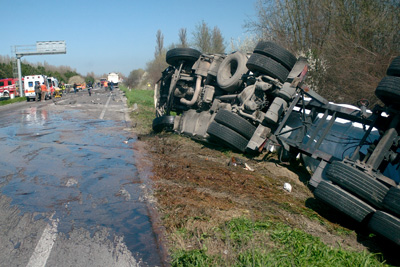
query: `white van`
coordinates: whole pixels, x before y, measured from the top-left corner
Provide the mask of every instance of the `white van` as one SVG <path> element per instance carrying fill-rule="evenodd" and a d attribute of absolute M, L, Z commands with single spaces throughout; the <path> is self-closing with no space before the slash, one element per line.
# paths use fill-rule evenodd
<path fill-rule="evenodd" d="M 28 76 L 25 76 L 24 79 L 24 83 L 25 95 L 29 103 L 30 99 L 35 99 L 36 96 L 35 91 L 35 83 L 38 82 L 41 86 L 43 82 L 46 85 L 47 89 L 47 91 L 45 99 L 47 99 L 51 98 L 51 93 L 48 82 L 47 77 L 48 76 L 42 75 L 32 75 Z"/>
<path fill-rule="evenodd" d="M 53 77 L 48 77 L 47 79 L 49 86 L 48 86 L 50 90 L 51 94 L 51 96 L 54 96 L 55 90 L 57 90 L 58 86 L 59 82 L 58 84 L 58 79 Z"/>

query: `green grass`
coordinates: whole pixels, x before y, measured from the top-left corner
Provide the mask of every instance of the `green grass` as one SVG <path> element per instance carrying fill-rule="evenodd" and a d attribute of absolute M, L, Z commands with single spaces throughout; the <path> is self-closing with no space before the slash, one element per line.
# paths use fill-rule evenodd
<path fill-rule="evenodd" d="M 128 90 L 125 86 L 121 85 L 119 88 L 123 91 L 124 91 L 126 96 L 128 100 L 128 107 L 132 107 L 135 102 L 139 105 L 151 108 L 154 107 L 154 91 L 152 90 L 142 90 L 136 89 Z"/>
<path fill-rule="evenodd" d="M 207 247 L 204 244 L 202 249 L 182 250 L 177 250 L 172 255 L 172 266 L 385 266 L 379 254 L 375 254 L 367 252 L 356 252 L 340 247 L 332 247 L 323 243 L 319 238 L 306 233 L 298 229 L 294 229 L 282 223 L 278 223 L 267 220 L 254 222 L 246 218 L 236 218 L 220 226 L 215 232 L 207 237 L 214 240 L 220 238 L 224 243 L 223 247 L 230 251 L 225 254 L 221 253 L 221 255 L 208 253 Z"/>
<path fill-rule="evenodd" d="M 178 266 L 384 266 L 381 255 L 367 252 L 357 252 L 338 246 L 333 247 L 325 244 L 317 237 L 311 235 L 301 230 L 292 228 L 284 223 L 272 221 L 268 218 L 264 221 L 255 221 L 245 218 L 235 218 L 206 232 L 198 231 L 191 231 L 183 227 L 178 229 L 175 234 L 181 239 L 189 242 L 195 240 L 199 245 L 184 249 L 175 249 L 171 254 L 171 266 Z M 132 107 L 136 102 L 138 109 L 130 114 L 133 121 L 138 123 L 139 133 L 150 133 L 152 121 L 155 117 L 153 90 L 129 90 L 123 86 L 119 88 L 124 91 L 128 101 L 128 106 Z M 322 223 L 319 217 L 310 211 L 309 217 L 313 216 Z M 290 205 L 282 204 L 283 208 L 292 211 Z M 230 155 L 228 149 L 225 154 Z"/>
<path fill-rule="evenodd" d="M 120 85 L 119 87 L 125 94 L 127 101 L 128 107 L 132 108 L 136 102 L 138 108 L 130 113 L 130 116 L 132 120 L 134 125 L 136 125 L 136 129 L 139 134 L 147 134 L 151 132 L 152 126 L 152 122 L 155 117 L 154 100 L 154 90 L 142 90 L 136 89 L 128 90 L 126 86 Z"/>
<path fill-rule="evenodd" d="M 13 99 L 8 99 L 0 100 L 0 106 L 1 106 L 14 103 L 18 102 L 22 102 L 27 100 L 26 99 L 25 97 L 17 97 Z"/>

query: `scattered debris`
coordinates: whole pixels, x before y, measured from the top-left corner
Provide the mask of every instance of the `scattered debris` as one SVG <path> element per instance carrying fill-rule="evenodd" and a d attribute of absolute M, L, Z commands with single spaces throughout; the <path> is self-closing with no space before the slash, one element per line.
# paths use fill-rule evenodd
<path fill-rule="evenodd" d="M 290 193 L 292 191 L 292 187 L 291 184 L 287 183 L 285 183 L 283 188 L 285 188 L 283 189 Z"/>
<path fill-rule="evenodd" d="M 68 180 L 65 186 L 70 187 L 79 183 L 78 182 L 76 179 L 72 178 L 68 179 Z"/>
<path fill-rule="evenodd" d="M 249 171 L 252 171 L 253 173 L 254 169 L 250 167 L 247 163 L 244 163 L 245 167 L 243 168 Z"/>
<path fill-rule="evenodd" d="M 253 171 L 255 170 L 252 168 L 245 162 L 241 159 L 233 157 L 232 157 L 230 161 L 228 162 L 228 166 L 233 166 L 235 167 L 240 166 L 244 168 L 246 170 L 254 172 Z"/>

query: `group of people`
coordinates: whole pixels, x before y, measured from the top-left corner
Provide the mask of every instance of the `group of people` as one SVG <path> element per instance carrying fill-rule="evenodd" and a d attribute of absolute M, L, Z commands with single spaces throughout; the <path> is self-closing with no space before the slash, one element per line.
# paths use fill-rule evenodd
<path fill-rule="evenodd" d="M 39 96 L 41 96 L 41 100 L 45 100 L 46 98 L 47 91 L 47 87 L 44 82 L 41 84 L 37 81 L 35 84 L 35 89 L 36 101 L 39 101 Z M 88 82 L 87 85 L 88 93 L 90 97 L 92 93 L 92 89 L 93 85 L 92 82 Z M 107 88 L 106 86 L 106 91 L 108 86 L 109 89 L 111 90 L 109 91 L 113 91 L 113 87 L 114 87 L 112 82 L 109 82 Z M 73 85 L 73 86 L 74 93 L 76 94 L 78 90 L 78 86 L 75 82 Z M 69 93 L 69 89 L 68 92 L 66 93 Z"/>
<path fill-rule="evenodd" d="M 47 92 L 47 87 L 44 82 L 40 85 L 41 84 L 37 81 L 36 80 L 35 87 L 35 100 L 38 101 L 39 101 L 39 95 L 41 95 L 41 100 L 44 101 L 45 101 Z"/>

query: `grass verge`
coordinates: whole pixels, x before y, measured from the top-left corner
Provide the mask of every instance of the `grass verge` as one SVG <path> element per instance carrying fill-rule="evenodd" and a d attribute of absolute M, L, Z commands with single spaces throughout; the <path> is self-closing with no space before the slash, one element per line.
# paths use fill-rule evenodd
<path fill-rule="evenodd" d="M 155 147 L 151 149 L 154 163 L 155 183 L 154 192 L 167 237 L 172 266 L 385 266 L 382 254 L 369 253 L 366 249 L 354 248 L 348 245 L 328 244 L 314 233 L 318 231 L 324 233 L 329 231 L 328 239 L 333 235 L 350 239 L 355 239 L 354 231 L 330 222 L 315 211 L 305 205 L 305 200 L 312 195 L 304 185 L 304 195 L 284 194 L 278 188 L 281 182 L 277 179 L 284 173 L 274 177 L 263 174 L 258 178 L 247 172 L 243 173 L 236 169 L 231 171 L 219 163 L 213 168 L 211 159 L 222 157 L 229 160 L 233 154 L 227 150 L 209 150 L 203 146 L 186 138 L 168 134 L 148 135 L 144 140 Z M 151 123 L 154 118 L 153 91 L 147 90 L 129 90 L 121 85 L 131 108 L 136 103 L 139 107 L 131 113 L 132 120 L 138 124 L 137 129 L 141 135 L 151 133 Z M 268 165 L 265 172 L 269 174 L 273 166 Z M 300 185 L 296 185 L 296 192 L 301 191 Z"/>
<path fill-rule="evenodd" d="M 125 94 L 127 101 L 128 107 L 132 108 L 136 103 L 137 108 L 133 110 L 130 114 L 130 116 L 134 124 L 135 130 L 138 134 L 147 134 L 151 132 L 152 128 L 152 122 L 155 116 L 154 101 L 154 90 L 149 90 L 129 89 L 123 85 L 118 86 Z"/>
<path fill-rule="evenodd" d="M 202 249 L 184 250 L 175 250 L 172 256 L 172 266 L 384 266 L 380 257 L 376 254 L 365 252 L 357 252 L 346 250 L 340 247 L 333 248 L 321 242 L 319 238 L 306 233 L 298 229 L 294 229 L 283 223 L 270 221 L 269 219 L 262 221 L 253 221 L 246 218 L 242 217 L 233 219 L 215 228 L 209 233 L 203 233 L 199 239 L 203 245 Z M 215 254 L 215 250 L 210 252 L 207 245 L 209 240 L 221 240 L 221 253 Z M 191 233 L 186 233 L 186 235 L 191 235 Z"/>
<path fill-rule="evenodd" d="M 26 99 L 25 97 L 17 97 L 13 99 L 7 98 L 2 98 L 0 101 L 0 106 L 1 106 L 14 103 L 18 102 L 22 102 L 27 100 Z"/>

